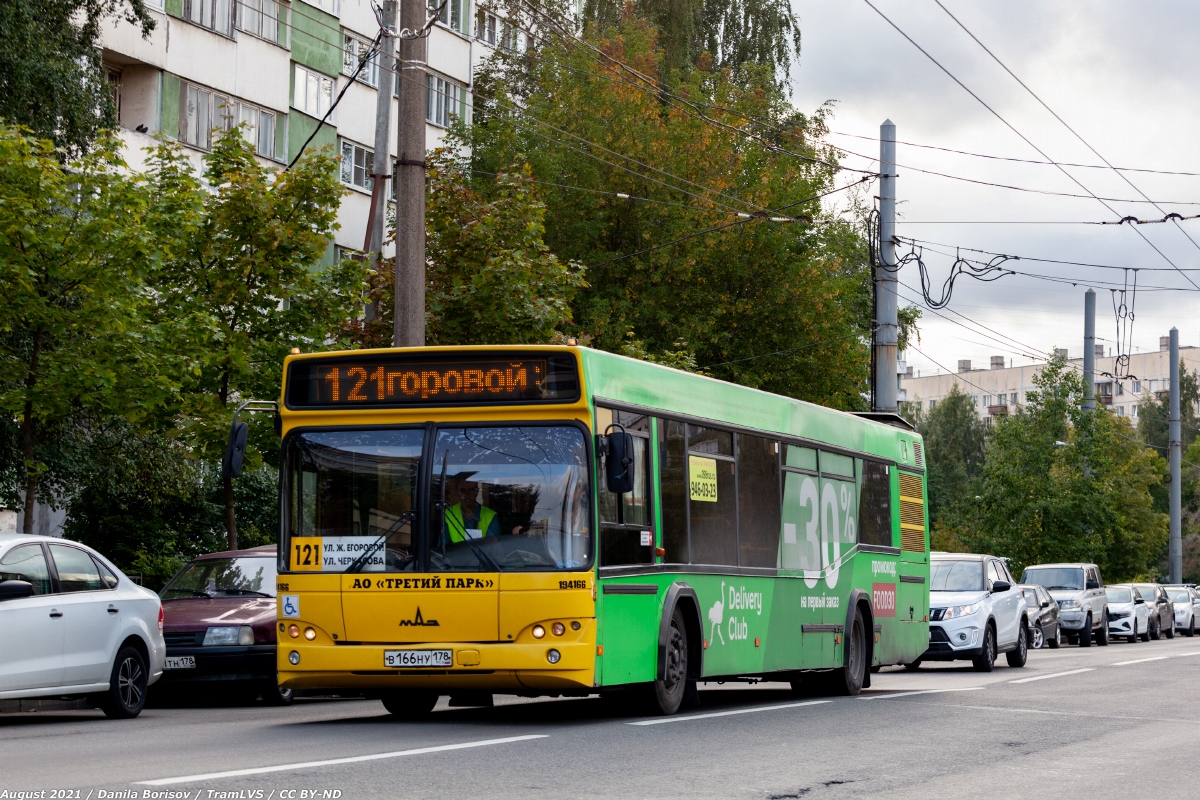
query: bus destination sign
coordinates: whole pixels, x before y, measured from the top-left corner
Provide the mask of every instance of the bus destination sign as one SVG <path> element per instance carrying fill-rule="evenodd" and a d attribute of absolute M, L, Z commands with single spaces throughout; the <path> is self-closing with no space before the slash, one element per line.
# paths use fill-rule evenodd
<path fill-rule="evenodd" d="M 400 354 L 351 358 L 305 359 L 291 362 L 288 373 L 287 404 L 289 408 L 398 407 L 573 401 L 579 398 L 579 384 L 573 356 L 556 354 L 540 358 L 416 358 Z"/>

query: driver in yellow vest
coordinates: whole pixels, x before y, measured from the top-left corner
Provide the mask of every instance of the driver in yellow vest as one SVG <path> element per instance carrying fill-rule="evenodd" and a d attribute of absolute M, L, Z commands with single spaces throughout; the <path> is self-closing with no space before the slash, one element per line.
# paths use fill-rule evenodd
<path fill-rule="evenodd" d="M 499 535 L 499 519 L 495 510 L 481 505 L 477 502 L 478 490 L 478 483 L 460 477 L 456 482 L 459 502 L 447 508 L 444 514 L 449 543 L 461 542 L 468 538 L 472 539 Z"/>

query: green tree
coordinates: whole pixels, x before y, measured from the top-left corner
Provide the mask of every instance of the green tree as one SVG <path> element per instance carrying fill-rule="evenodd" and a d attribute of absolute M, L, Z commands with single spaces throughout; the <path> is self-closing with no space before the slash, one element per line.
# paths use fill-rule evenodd
<path fill-rule="evenodd" d="M 1027 393 L 1027 407 L 1019 414 L 998 420 L 986 451 L 980 497 L 965 498 L 955 510 L 963 521 L 957 535 L 970 550 L 1011 557 L 1015 571 L 1033 563 L 1052 561 L 1095 561 L 1110 580 L 1128 579 L 1153 571 L 1166 538 L 1166 516 L 1155 510 L 1150 489 L 1162 480 L 1166 462 L 1139 441 L 1128 421 L 1101 408 L 1087 413 L 1081 406 L 1085 388 L 1080 374 L 1068 369 L 1063 357 L 1055 355 L 1033 380 L 1038 389 Z"/>
<path fill-rule="evenodd" d="M 1169 435 L 1170 403 L 1169 391 L 1163 391 L 1156 396 L 1146 392 L 1138 400 L 1138 412 L 1137 431 L 1147 445 L 1165 454 L 1167 450 Z M 1200 420 L 1197 416 L 1197 408 L 1200 403 L 1200 381 L 1196 372 L 1188 370 L 1181 360 L 1180 367 L 1180 404 L 1181 438 L 1185 451 L 1195 439 L 1200 428 Z"/>
<path fill-rule="evenodd" d="M 8 0 L 0 5 L 0 111 L 0 121 L 27 126 L 38 137 L 52 141 L 62 157 L 75 158 L 88 149 L 102 130 L 116 127 L 112 88 L 103 65 L 99 39 L 103 21 L 120 18 L 138 27 L 143 36 L 149 36 L 155 25 L 142 0 Z"/>
<path fill-rule="evenodd" d="M 618 353 L 632 340 L 651 356 L 675 351 L 685 342 L 697 367 L 720 378 L 842 408 L 863 408 L 871 324 L 870 273 L 862 230 L 826 215 L 815 196 L 834 189 L 835 169 L 810 159 L 833 157 L 812 144 L 824 131 L 822 112 L 807 118 L 790 108 L 767 68 L 749 67 L 736 81 L 729 70 L 704 65 L 674 80 L 670 90 L 693 104 L 663 103 L 660 93 L 613 63 L 595 61 L 593 51 L 548 38 L 524 72 L 495 72 L 480 82 L 474 126 L 458 132 L 458 140 L 471 147 L 474 187 L 491 198 L 496 192 L 484 182 L 520 158 L 529 164 L 545 206 L 545 242 L 561 261 L 588 264 L 587 285 L 573 300 L 574 328 L 566 332 Z M 645 75 L 660 74 L 663 56 L 653 25 L 627 16 L 591 42 Z M 755 209 L 781 209 L 801 222 L 773 222 Z M 751 120 L 769 120 L 773 138 L 764 142 Z M 701 106 L 716 124 L 696 113 Z"/>
<path fill-rule="evenodd" d="M 947 395 L 915 421 L 917 430 L 924 438 L 930 522 L 935 527 L 945 511 L 978 494 L 978 480 L 982 476 L 987 429 L 977 415 L 971 396 L 964 394 L 956 384 Z"/>
<path fill-rule="evenodd" d="M 175 389 L 172 360 L 165 355 L 163 328 L 151 319 L 150 296 L 143 281 L 156 265 L 159 252 L 150 220 L 148 194 L 139 180 L 126 174 L 114 137 L 102 138 L 96 147 L 64 169 L 50 141 L 33 139 L 17 127 L 0 125 L 0 375 L 0 413 L 16 421 L 20 458 L 17 470 L 25 503 L 24 531 L 33 531 L 35 498 L 54 503 L 68 477 L 63 469 L 52 468 L 63 445 L 62 428 L 81 412 L 139 420 L 152 415 L 170 399 Z"/>
<path fill-rule="evenodd" d="M 336 215 L 344 190 L 338 181 L 336 157 L 326 150 L 307 153 L 292 169 L 276 173 L 258 163 L 251 144 L 235 131 L 219 137 L 205 160 L 204 182 L 196 175 L 178 146 L 163 142 L 150 157 L 150 187 L 157 199 L 153 212 L 162 242 L 178 242 L 165 250 L 163 266 L 153 276 L 158 315 L 182 324 L 178 348 L 191 359 L 181 385 L 183 401 L 177 418 L 197 459 L 220 459 L 234 405 L 249 398 L 276 398 L 280 389 L 282 360 L 292 346 L 311 351 L 330 347 L 329 335 L 360 312 L 365 272 L 360 263 L 347 260 L 327 268 L 318 267 L 337 226 Z M 263 454 L 272 459 L 278 444 L 265 426 L 259 425 L 248 449 L 249 464 L 257 466 Z M 234 486 L 225 479 L 223 489 L 226 532 L 230 549 L 238 546 Z"/>

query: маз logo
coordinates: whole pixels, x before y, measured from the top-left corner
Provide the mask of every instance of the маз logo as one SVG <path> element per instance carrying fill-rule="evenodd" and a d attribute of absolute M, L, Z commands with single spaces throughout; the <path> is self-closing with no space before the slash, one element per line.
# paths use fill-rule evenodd
<path fill-rule="evenodd" d="M 401 620 L 398 624 L 403 627 L 435 627 L 440 626 L 438 620 L 425 620 L 418 605 L 414 618 L 411 620 Z"/>

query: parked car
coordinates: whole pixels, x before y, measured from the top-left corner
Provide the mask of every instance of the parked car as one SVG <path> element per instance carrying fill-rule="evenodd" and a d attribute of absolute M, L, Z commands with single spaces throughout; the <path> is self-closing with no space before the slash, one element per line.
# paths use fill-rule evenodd
<path fill-rule="evenodd" d="M 1030 566 L 1024 570 L 1021 583 L 1044 586 L 1060 607 L 1060 624 L 1070 643 L 1086 647 L 1091 645 L 1094 637 L 1097 645 L 1107 646 L 1109 625 L 1106 594 L 1098 565 L 1086 563 L 1061 563 Z"/>
<path fill-rule="evenodd" d="M 1200 595 L 1193 586 L 1178 584 L 1180 585 L 1168 585 L 1164 587 L 1173 605 L 1175 613 L 1175 629 L 1190 637 L 1194 636 L 1196 631 L 1196 618 L 1200 611 Z"/>
<path fill-rule="evenodd" d="M 161 678 L 164 665 L 162 604 L 154 593 L 135 584 L 109 561 L 86 545 L 57 538 L 19 534 L 0 534 L 0 699 L 53 698 L 87 698 L 111 718 L 135 718 L 144 706 L 148 686 Z"/>
<path fill-rule="evenodd" d="M 1005 653 L 1008 664 L 1013 667 L 1024 667 L 1028 652 L 1028 620 L 1026 603 L 1002 560 L 989 555 L 933 553 L 931 557 L 930 610 L 930 647 L 912 667 L 918 666 L 922 660 L 971 660 L 976 671 L 991 671 L 998 653 Z"/>
<path fill-rule="evenodd" d="M 1174 638 L 1175 628 L 1174 620 L 1175 616 L 1173 605 L 1164 588 L 1158 584 L 1139 584 L 1134 585 L 1142 595 L 1150 609 L 1151 617 L 1150 639 L 1158 640 L 1164 634 L 1169 638 Z"/>
<path fill-rule="evenodd" d="M 1030 635 L 1030 646 L 1034 649 L 1040 649 L 1045 646 L 1055 649 L 1061 646 L 1061 630 L 1059 622 L 1059 608 L 1044 587 L 1033 585 L 1019 587 L 1025 597 Z"/>
<path fill-rule="evenodd" d="M 1144 642 L 1149 640 L 1151 608 L 1146 602 L 1138 589 L 1131 585 L 1112 585 L 1105 587 L 1109 612 L 1109 636 L 1125 637 L 1129 643 L 1136 643 L 1140 637 Z"/>
<path fill-rule="evenodd" d="M 261 693 L 265 703 L 277 705 L 291 703 L 293 690 L 278 687 L 276 662 L 277 622 L 276 605 L 277 547 L 272 545 L 250 549 L 212 553 L 195 558 L 172 577 L 161 592 L 165 616 L 166 668 L 162 687 L 219 686 L 245 696 Z"/>

